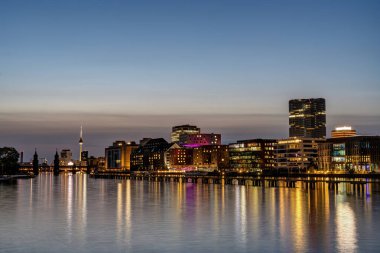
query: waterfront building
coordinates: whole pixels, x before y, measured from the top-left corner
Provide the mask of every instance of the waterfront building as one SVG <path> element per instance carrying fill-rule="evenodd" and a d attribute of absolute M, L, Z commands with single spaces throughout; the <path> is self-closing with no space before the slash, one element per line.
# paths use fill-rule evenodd
<path fill-rule="evenodd" d="M 326 106 L 324 98 L 312 98 L 308 99 L 294 99 L 289 101 L 289 137 L 316 138 L 326 138 Z"/>
<path fill-rule="evenodd" d="M 88 162 L 89 153 L 88 151 L 82 151 L 81 154 L 81 160 L 80 158 L 81 164 L 83 164 L 85 167 L 87 160 Z"/>
<path fill-rule="evenodd" d="M 125 141 L 119 140 L 115 141 L 112 145 L 105 149 L 105 156 L 106 162 L 105 160 L 106 169 L 109 170 L 125 170 L 129 171 L 131 167 L 131 154 L 133 150 L 138 148 L 138 146 L 134 141 L 126 143 Z"/>
<path fill-rule="evenodd" d="M 380 172 L 380 136 L 352 136 L 350 137 L 339 137 L 327 139 L 325 143 L 319 145 L 318 154 L 319 157 L 318 166 L 320 170 L 339 172 Z"/>
<path fill-rule="evenodd" d="M 100 159 L 96 157 L 92 156 L 90 156 L 89 158 L 88 156 L 87 165 L 90 173 L 92 171 L 97 172 L 99 169 L 99 163 Z M 103 158 L 104 158 L 104 166 L 105 164 L 105 157 L 100 157 Z"/>
<path fill-rule="evenodd" d="M 93 164 L 96 165 L 95 169 L 101 170 L 105 170 L 106 166 L 106 158 L 103 156 L 99 157 L 98 157 L 93 160 Z"/>
<path fill-rule="evenodd" d="M 253 139 L 249 140 L 242 140 L 235 143 L 229 145 L 229 156 L 230 170 L 237 172 L 254 172 L 274 169 L 275 165 L 275 154 L 274 154 L 277 141 L 273 139 Z"/>
<path fill-rule="evenodd" d="M 350 126 L 344 126 L 340 127 L 337 127 L 333 130 L 331 132 L 331 138 L 336 138 L 349 137 L 356 136 L 357 134 L 355 129 L 354 129 Z"/>
<path fill-rule="evenodd" d="M 288 139 L 278 140 L 275 150 L 276 170 L 284 170 L 290 172 L 305 172 L 311 169 L 317 169 L 318 159 L 318 145 L 325 142 L 325 139 L 315 138 L 307 138 L 293 137 Z"/>
<path fill-rule="evenodd" d="M 132 150 L 131 157 L 131 171 L 135 171 L 144 170 L 144 150 L 140 145 L 138 148 L 133 151 Z"/>
<path fill-rule="evenodd" d="M 165 152 L 173 145 L 168 143 L 165 139 L 161 138 L 154 139 L 146 138 L 141 141 L 139 146 L 131 152 L 131 171 L 142 170 L 161 170 L 166 169 L 165 158 Z"/>
<path fill-rule="evenodd" d="M 186 125 L 174 126 L 172 129 L 171 138 L 171 142 L 179 142 L 181 134 L 199 134 L 200 132 L 200 128 L 197 128 L 199 127 L 187 124 Z"/>
<path fill-rule="evenodd" d="M 193 164 L 197 170 L 213 171 L 216 170 L 226 170 L 229 166 L 229 149 L 228 145 L 203 145 L 193 149 Z"/>
<path fill-rule="evenodd" d="M 177 143 L 173 143 L 165 152 L 165 164 L 167 169 L 172 170 L 194 170 L 193 161 L 193 149 L 181 147 Z"/>
<path fill-rule="evenodd" d="M 215 133 L 208 134 L 200 133 L 198 134 L 182 134 L 181 133 L 179 142 L 181 146 L 190 148 L 194 148 L 207 145 L 221 145 L 221 134 L 213 134 Z"/>
<path fill-rule="evenodd" d="M 72 153 L 73 152 L 69 149 L 63 149 L 60 153 L 60 166 L 67 166 L 73 162 Z"/>

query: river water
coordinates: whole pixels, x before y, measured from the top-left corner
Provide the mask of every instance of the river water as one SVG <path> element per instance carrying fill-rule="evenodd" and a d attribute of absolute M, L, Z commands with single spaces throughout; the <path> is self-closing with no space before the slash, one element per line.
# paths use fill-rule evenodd
<path fill-rule="evenodd" d="M 250 252 L 375 252 L 380 249 L 380 187 L 376 185 L 368 185 L 360 192 L 354 191 L 349 184 L 340 184 L 338 190 L 329 190 L 327 184 L 320 183 L 313 191 L 299 185 L 295 188 L 279 187 L 275 188 L 232 185 L 215 185 L 167 182 L 156 182 L 102 179 L 93 179 L 84 174 L 65 174 L 55 177 L 50 173 L 43 173 L 33 179 L 23 179 L 12 185 L 0 184 L 0 252 Z"/>

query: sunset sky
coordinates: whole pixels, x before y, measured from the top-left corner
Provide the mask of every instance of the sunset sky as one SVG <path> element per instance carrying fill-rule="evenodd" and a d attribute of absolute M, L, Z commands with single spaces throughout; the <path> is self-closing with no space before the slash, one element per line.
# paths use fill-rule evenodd
<path fill-rule="evenodd" d="M 36 146 L 41 156 L 51 158 L 56 149 L 71 148 L 77 158 L 80 125 L 83 125 L 85 148 L 94 156 L 104 155 L 104 148 L 117 139 L 137 141 L 144 137 L 165 137 L 168 141 L 172 125 L 194 123 L 205 132 L 221 133 L 225 144 L 241 139 L 262 137 L 283 138 L 288 136 L 288 100 L 294 98 L 326 97 L 328 130 L 337 125 L 353 125 L 360 134 L 380 135 L 380 1 L 237 1 L 112 1 L 33 1 L 1 0 L 0 7 L 0 146 L 13 146 L 25 153 L 25 159 L 29 160 Z"/>

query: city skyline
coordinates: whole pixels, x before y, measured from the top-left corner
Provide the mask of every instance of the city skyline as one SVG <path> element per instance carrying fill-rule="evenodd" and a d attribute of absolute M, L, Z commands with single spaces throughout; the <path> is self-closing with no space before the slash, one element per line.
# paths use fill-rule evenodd
<path fill-rule="evenodd" d="M 287 104 L 290 99 L 320 97 L 326 98 L 328 135 L 336 125 L 353 125 L 359 134 L 377 135 L 380 128 L 380 75 L 377 69 L 380 63 L 380 37 L 377 31 L 380 19 L 376 11 L 380 6 L 376 1 L 315 2 L 289 1 L 286 6 L 279 1 L 237 1 L 180 3 L 175 1 L 140 1 L 136 3 L 121 1 L 67 1 L 60 3 L 45 1 L 1 1 L 0 6 L 0 25 L 4 27 L 0 44 L 0 104 L 0 138 L 2 146 L 14 146 L 28 158 L 37 146 L 43 156 L 53 156 L 55 149 L 70 148 L 77 155 L 78 128 L 83 124 L 85 141 L 84 148 L 94 155 L 102 155 L 104 147 L 119 139 L 139 141 L 142 137 L 163 137 L 168 140 L 171 126 L 188 123 L 197 125 L 208 131 L 221 133 L 223 144 L 250 138 L 285 138 L 288 134 L 288 118 Z"/>
<path fill-rule="evenodd" d="M 198 125 L 206 132 L 216 132 L 222 134 L 222 144 L 230 144 L 238 141 L 257 138 L 285 139 L 289 137 L 289 124 L 288 126 L 289 112 L 284 118 L 283 115 L 230 115 L 230 117 L 241 117 L 245 118 L 245 125 L 241 125 L 240 129 L 243 134 L 233 133 L 233 127 L 220 128 L 217 125 L 220 120 L 216 115 L 210 115 L 192 116 L 197 118 L 201 118 L 200 122 L 207 123 L 204 125 Z M 90 131 L 88 134 L 85 133 L 86 142 L 89 137 L 89 143 L 83 142 L 84 150 L 89 151 L 89 155 L 100 156 L 104 156 L 104 148 L 111 143 L 118 140 L 127 141 L 134 141 L 138 143 L 142 138 L 163 138 L 170 142 L 171 130 L 173 126 L 165 127 L 152 126 L 150 131 L 142 131 L 135 127 L 130 128 L 130 131 L 126 131 L 122 126 L 114 128 L 108 128 L 109 132 L 103 129 L 104 132 L 96 132 L 100 130 L 89 127 Z M 32 157 L 36 148 L 38 149 L 41 158 L 50 158 L 49 162 L 53 156 L 50 147 L 55 147 L 55 150 L 70 149 L 74 154 L 79 152 L 78 139 L 82 134 L 82 129 L 74 131 L 75 125 L 74 123 L 69 131 L 61 132 L 62 136 L 55 136 L 55 138 L 63 138 L 59 144 L 51 142 L 46 138 L 46 143 L 40 144 L 38 148 L 32 145 L 30 150 L 19 148 L 27 159 L 23 161 L 29 161 L 28 156 Z M 275 116 L 279 117 L 273 123 L 272 127 L 266 129 L 266 132 L 255 132 L 254 129 L 260 126 L 257 122 L 256 125 L 249 125 L 256 118 L 261 117 L 265 118 L 269 116 Z M 367 132 L 363 132 L 362 128 L 357 128 L 358 125 L 353 125 L 355 130 L 359 130 L 357 135 L 379 135 L 378 128 L 373 126 L 373 121 L 369 121 L 373 129 L 367 125 L 367 129 L 372 129 L 371 133 Z M 330 137 L 332 130 L 338 126 L 342 126 L 342 124 L 336 124 L 330 125 L 328 120 L 327 127 L 327 137 Z M 151 119 L 152 124 L 156 123 L 160 120 L 165 121 L 165 117 L 157 115 Z M 338 118 L 338 122 L 342 122 L 342 117 L 333 116 L 333 119 Z M 364 118 L 357 118 L 357 123 L 362 122 Z M 32 133 L 37 139 L 40 133 Z M 73 133 L 68 140 L 66 136 L 70 133 Z M 282 131 L 280 134 L 274 130 L 281 129 Z M 99 142 L 99 137 L 104 140 Z M 25 143 L 22 147 L 28 147 Z M 188 117 L 181 117 L 182 120 Z M 285 123 L 285 126 L 281 126 Z M 76 158 L 75 154 L 73 158 Z"/>
<path fill-rule="evenodd" d="M 380 0 L 194 0 L 190 1 L 170 0 L 0 0 L 0 235 L 0 252 L 164 252 L 168 253 L 223 252 L 373 252 L 379 248 L 380 172 Z"/>

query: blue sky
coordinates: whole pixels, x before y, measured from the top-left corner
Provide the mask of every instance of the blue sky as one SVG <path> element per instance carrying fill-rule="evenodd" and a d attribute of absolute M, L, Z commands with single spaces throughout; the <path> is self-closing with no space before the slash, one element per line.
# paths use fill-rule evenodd
<path fill-rule="evenodd" d="M 75 150 L 80 124 L 84 125 L 91 144 L 87 147 L 92 154 L 99 155 L 116 138 L 136 140 L 144 136 L 169 137 L 170 125 L 192 123 L 208 131 L 221 132 L 226 143 L 240 138 L 269 137 L 287 137 L 287 103 L 290 98 L 323 97 L 327 100 L 328 125 L 330 129 L 337 124 L 353 124 L 360 132 L 379 135 L 380 109 L 380 2 L 376 1 L 143 1 L 13 1 L 1 0 L 0 8 L 0 146 L 11 145 L 30 154 L 35 145 L 48 155 L 49 151 L 68 147 Z"/>

